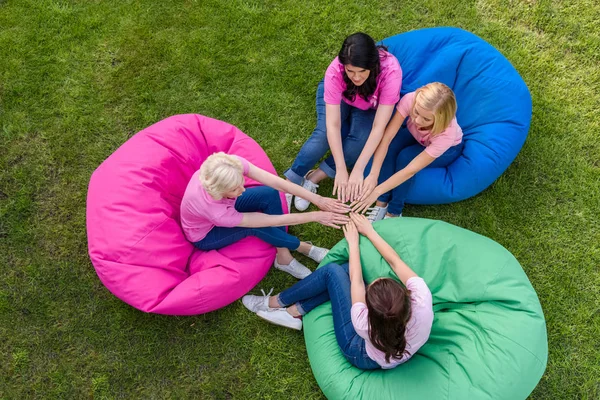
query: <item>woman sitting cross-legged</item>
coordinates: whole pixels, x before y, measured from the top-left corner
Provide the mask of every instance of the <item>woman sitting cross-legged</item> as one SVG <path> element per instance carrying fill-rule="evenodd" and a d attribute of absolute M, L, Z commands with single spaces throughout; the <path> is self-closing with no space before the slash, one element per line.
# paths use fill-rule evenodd
<path fill-rule="evenodd" d="M 343 354 L 352 365 L 362 369 L 392 368 L 408 360 L 428 340 L 433 320 L 432 296 L 425 282 L 407 266 L 393 249 L 374 229 L 365 216 L 357 214 L 350 214 L 351 220 L 344 229 L 349 248 L 349 265 L 328 264 L 318 269 L 308 277 L 275 296 L 262 296 L 246 295 L 241 299 L 244 305 L 263 319 L 278 325 L 300 330 L 302 326 L 301 316 L 327 301 L 331 301 L 335 335 Z M 404 285 L 391 278 L 378 278 L 366 287 L 363 280 L 359 249 L 359 233 L 367 237 L 381 254 Z"/>
<path fill-rule="evenodd" d="M 349 219 L 344 213 L 348 213 L 348 207 L 336 200 L 319 196 L 259 168 L 241 157 L 229 155 L 222 152 L 210 155 L 190 180 L 181 203 L 181 222 L 183 230 L 188 240 L 201 250 L 212 250 L 222 248 L 249 236 L 254 236 L 278 248 L 274 266 L 301 280 L 312 272 L 292 256 L 289 250 L 297 250 L 319 263 L 329 251 L 301 241 L 296 237 L 287 233 L 285 227 L 310 222 L 316 222 L 339 229 L 338 225 L 347 223 Z M 278 190 L 309 198 L 323 211 L 312 212 L 304 214 L 283 214 L 281 201 Z M 246 189 L 243 182 L 246 176 L 265 185 Z"/>

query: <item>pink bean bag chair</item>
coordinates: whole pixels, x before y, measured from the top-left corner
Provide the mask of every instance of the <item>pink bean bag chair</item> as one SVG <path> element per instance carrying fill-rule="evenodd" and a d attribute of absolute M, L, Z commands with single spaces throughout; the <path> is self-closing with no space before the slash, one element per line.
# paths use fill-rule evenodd
<path fill-rule="evenodd" d="M 92 175 L 87 195 L 87 231 L 90 257 L 100 280 L 118 298 L 144 312 L 175 315 L 190 315 L 206 313 L 228 305 L 244 295 L 266 275 L 275 258 L 275 248 L 256 238 L 251 237 L 219 250 L 205 252 L 198 250 L 185 238 L 180 225 L 180 203 L 188 182 L 192 175 L 210 154 L 221 151 L 242 156 L 254 164 L 275 174 L 275 170 L 262 148 L 252 139 L 230 124 L 195 114 L 188 114 L 169 117 L 137 133 L 102 163 Z M 288 211 L 283 193 L 281 197 L 284 212 Z M 257 182 L 246 180 L 245 186 L 256 186 Z"/>

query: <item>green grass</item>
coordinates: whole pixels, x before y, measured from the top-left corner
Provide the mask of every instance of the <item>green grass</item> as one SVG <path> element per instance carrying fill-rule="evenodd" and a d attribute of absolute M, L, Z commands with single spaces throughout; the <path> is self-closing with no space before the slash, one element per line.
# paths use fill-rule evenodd
<path fill-rule="evenodd" d="M 451 25 L 471 30 L 494 45 L 513 62 L 531 89 L 534 112 L 530 135 L 520 155 L 504 175 L 480 196 L 457 204 L 438 206 L 408 206 L 405 215 L 442 219 L 487 236 L 504 245 L 520 260 L 539 296 L 547 319 L 549 339 L 549 368 L 531 397 L 535 399 L 591 399 L 600 397 L 600 271 L 600 91 L 600 5 L 594 1 L 409 0 L 321 1 L 218 1 L 100 1 L 0 0 L 0 373 L 0 398 L 195 398 L 236 399 L 323 398 L 309 366 L 302 335 L 263 323 L 237 303 L 211 314 L 192 317 L 172 317 L 144 314 L 119 301 L 101 285 L 88 259 L 85 226 L 85 196 L 90 173 L 133 133 L 172 114 L 196 112 L 233 123 L 261 143 L 280 172 L 287 168 L 315 123 L 314 96 L 316 85 L 346 35 L 362 29 L 377 39 L 420 27 Z M 292 228 L 293 233 L 322 245 L 333 245 L 343 234 L 314 225 Z M 259 287 L 281 289 L 293 283 L 293 278 L 274 270 Z"/>

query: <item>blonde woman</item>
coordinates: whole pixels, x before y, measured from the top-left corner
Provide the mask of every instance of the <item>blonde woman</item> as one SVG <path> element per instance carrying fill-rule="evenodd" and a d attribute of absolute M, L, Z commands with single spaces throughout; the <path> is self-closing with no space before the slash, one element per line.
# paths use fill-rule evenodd
<path fill-rule="evenodd" d="M 352 203 L 353 211 L 359 212 L 367 210 L 367 217 L 372 222 L 385 218 L 401 216 L 406 198 L 413 182 L 413 176 L 423 169 L 429 167 L 446 167 L 458 158 L 462 151 L 462 130 L 456 119 L 457 104 L 453 91 L 443 83 L 433 82 L 405 95 L 398 104 L 396 112 L 387 126 L 382 140 L 375 153 L 371 169 L 364 183 L 364 193 L 359 201 Z M 406 118 L 406 127 L 402 126 Z M 368 208 L 375 202 L 375 207 Z"/>
<path fill-rule="evenodd" d="M 312 272 L 292 256 L 289 250 L 296 250 L 319 263 L 329 251 L 301 241 L 296 237 L 287 233 L 285 227 L 310 222 L 318 222 L 324 225 L 336 228 L 350 220 L 343 214 L 349 211 L 349 207 L 334 199 L 325 198 L 284 180 L 252 164 L 242 157 L 230 155 L 221 152 L 210 155 L 190 180 L 181 203 L 181 221 L 183 230 L 188 240 L 201 250 L 211 250 L 223 248 L 248 236 L 255 236 L 278 248 L 274 266 L 301 280 Z M 278 190 L 308 198 L 323 211 L 284 215 Z M 244 184 L 244 176 L 266 185 L 245 189 Z"/>

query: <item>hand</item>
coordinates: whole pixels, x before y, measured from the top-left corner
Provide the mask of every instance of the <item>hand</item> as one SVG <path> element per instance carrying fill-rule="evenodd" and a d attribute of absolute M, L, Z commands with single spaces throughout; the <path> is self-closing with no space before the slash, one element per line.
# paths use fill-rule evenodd
<path fill-rule="evenodd" d="M 333 195 L 335 197 L 337 193 L 337 199 L 344 203 L 348 201 L 347 194 L 348 177 L 348 173 L 346 169 L 336 170 L 336 174 L 334 182 Z"/>
<path fill-rule="evenodd" d="M 348 200 L 353 201 L 358 200 L 361 195 L 363 188 L 363 178 L 364 172 L 354 169 L 353 170 L 348 181 Z"/>
<path fill-rule="evenodd" d="M 314 203 L 318 208 L 324 211 L 328 211 L 340 214 L 346 214 L 350 211 L 350 207 L 336 199 L 319 196 L 319 200 Z"/>
<path fill-rule="evenodd" d="M 378 176 L 372 175 L 374 174 L 369 174 L 365 179 L 363 183 L 362 192 L 362 194 L 358 200 L 361 201 L 366 199 L 377 186 L 378 184 Z"/>
<path fill-rule="evenodd" d="M 325 226 L 334 227 L 332 228 L 340 229 L 340 225 L 346 225 L 350 220 L 348 216 L 332 212 L 323 211 L 315 212 L 315 217 L 314 221 L 319 223 Z"/>
<path fill-rule="evenodd" d="M 355 201 L 349 206 L 352 208 L 352 212 L 356 213 L 360 213 L 364 212 L 376 202 L 378 197 L 379 197 L 379 193 L 375 190 L 374 190 L 364 199 L 359 201 Z"/>
<path fill-rule="evenodd" d="M 359 240 L 359 234 L 355 225 L 352 221 L 350 221 L 345 225 L 344 224 L 343 229 L 345 237 L 349 245 L 350 246 L 355 247 L 353 246 L 358 246 Z"/>
<path fill-rule="evenodd" d="M 349 213 L 350 217 L 351 223 L 353 223 L 359 233 L 365 236 L 374 231 L 373 225 L 371 223 L 364 215 L 355 213 Z"/>

